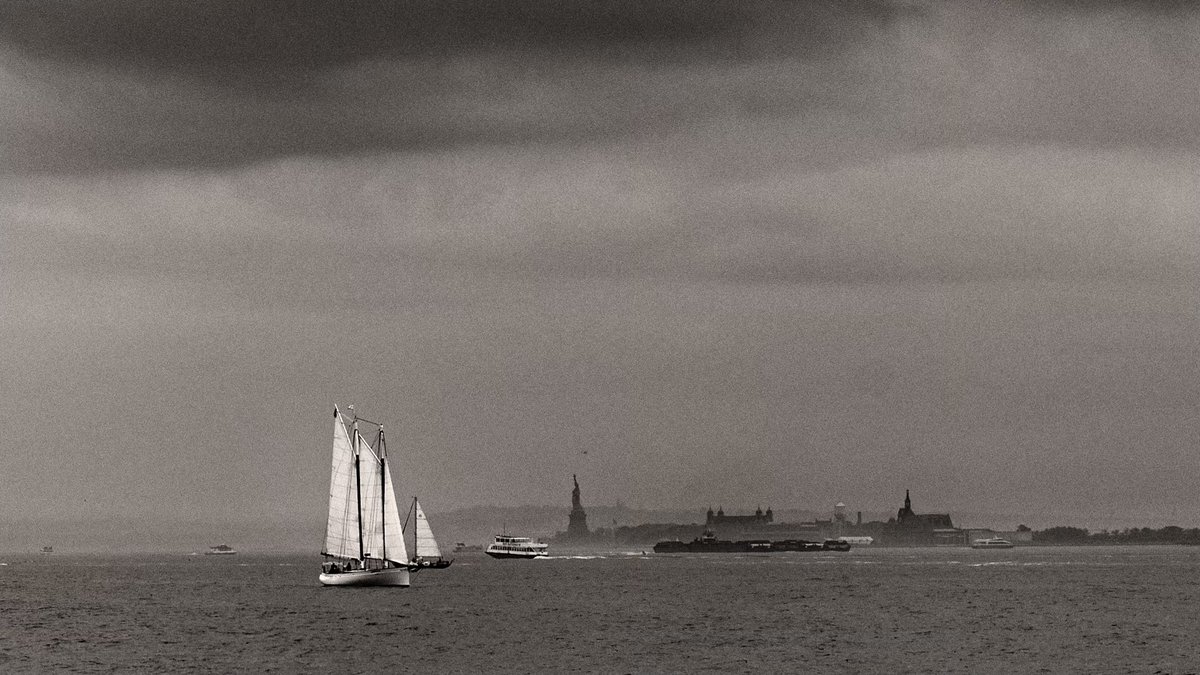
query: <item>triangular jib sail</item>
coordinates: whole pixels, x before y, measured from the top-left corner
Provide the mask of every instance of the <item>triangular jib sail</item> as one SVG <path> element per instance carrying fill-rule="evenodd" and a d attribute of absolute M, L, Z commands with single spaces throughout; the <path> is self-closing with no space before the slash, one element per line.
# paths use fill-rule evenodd
<path fill-rule="evenodd" d="M 427 517 L 419 503 L 414 499 L 415 520 L 416 528 L 414 555 L 423 558 L 441 558 L 442 554 L 435 539 Z"/>

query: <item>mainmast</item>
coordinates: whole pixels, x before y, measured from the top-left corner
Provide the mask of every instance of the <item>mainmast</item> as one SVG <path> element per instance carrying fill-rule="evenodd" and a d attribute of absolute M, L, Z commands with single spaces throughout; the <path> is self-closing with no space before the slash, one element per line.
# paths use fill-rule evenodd
<path fill-rule="evenodd" d="M 382 556 L 385 561 L 388 559 L 388 552 L 386 542 L 386 499 L 387 489 L 386 474 L 387 470 L 386 463 L 386 448 L 383 425 L 379 425 L 379 431 L 378 440 L 380 464 L 380 481 L 381 509 L 380 513 L 381 521 L 380 527 Z"/>
<path fill-rule="evenodd" d="M 412 509 L 414 538 L 412 559 L 415 561 L 419 556 L 419 551 L 418 547 L 419 543 L 418 519 L 417 512 L 418 503 L 416 495 L 414 496 Z"/>
<path fill-rule="evenodd" d="M 353 424 L 354 438 L 353 442 L 355 462 L 356 495 L 357 503 L 357 513 L 362 514 L 361 493 L 360 454 L 360 438 L 357 413 L 355 411 Z M 359 559 L 365 561 L 366 557 L 366 553 L 364 549 L 364 544 L 362 526 L 362 519 L 361 515 L 356 519 L 358 526 L 358 530 L 359 550 L 360 554 Z M 350 410 L 353 411 L 353 406 L 349 406 Z"/>

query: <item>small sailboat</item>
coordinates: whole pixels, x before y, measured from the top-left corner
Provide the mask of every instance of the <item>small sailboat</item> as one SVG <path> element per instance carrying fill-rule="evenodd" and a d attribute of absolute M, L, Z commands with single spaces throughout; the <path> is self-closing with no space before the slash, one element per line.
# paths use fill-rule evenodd
<path fill-rule="evenodd" d="M 328 586 L 395 586 L 406 587 L 410 585 L 410 567 L 397 507 L 393 480 L 388 463 L 382 426 L 356 416 L 349 423 L 335 406 L 334 413 L 334 436 L 326 534 L 322 552 L 326 559 L 319 577 L 321 583 Z M 359 430 L 360 421 L 378 428 L 374 446 L 367 442 Z"/>
<path fill-rule="evenodd" d="M 448 567 L 453 563 L 453 559 L 445 559 L 440 551 L 427 517 L 420 505 L 418 500 L 414 497 L 412 506 L 404 527 L 408 531 L 410 519 L 414 524 L 414 545 L 411 563 L 415 567 L 423 569 L 443 569 Z"/>

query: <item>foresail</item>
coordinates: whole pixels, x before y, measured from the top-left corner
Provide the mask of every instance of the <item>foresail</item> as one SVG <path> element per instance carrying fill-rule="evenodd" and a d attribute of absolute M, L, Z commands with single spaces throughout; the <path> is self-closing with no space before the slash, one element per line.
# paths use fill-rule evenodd
<path fill-rule="evenodd" d="M 353 448 L 341 414 L 335 411 L 334 434 L 327 523 L 323 554 L 348 558 L 360 558 L 361 554 L 359 547 L 357 497 Z"/>
<path fill-rule="evenodd" d="M 416 542 L 416 551 L 419 556 L 426 558 L 441 558 L 442 556 L 425 513 L 418 502 L 415 502 Z"/>

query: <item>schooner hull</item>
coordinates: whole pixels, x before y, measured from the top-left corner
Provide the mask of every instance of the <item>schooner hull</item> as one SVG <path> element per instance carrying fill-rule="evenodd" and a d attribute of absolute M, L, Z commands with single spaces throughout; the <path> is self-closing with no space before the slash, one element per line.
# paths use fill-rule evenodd
<path fill-rule="evenodd" d="M 383 586 L 406 587 L 410 586 L 410 572 L 406 567 L 375 570 L 360 570 L 332 573 L 321 573 L 319 577 L 320 583 L 327 586 Z"/>

